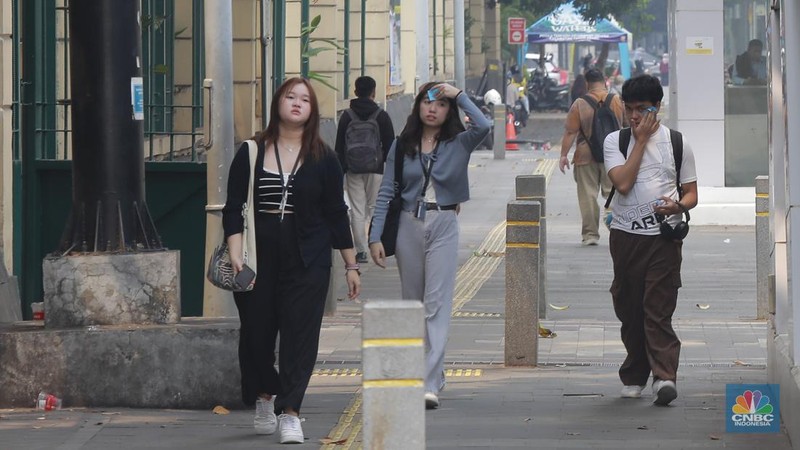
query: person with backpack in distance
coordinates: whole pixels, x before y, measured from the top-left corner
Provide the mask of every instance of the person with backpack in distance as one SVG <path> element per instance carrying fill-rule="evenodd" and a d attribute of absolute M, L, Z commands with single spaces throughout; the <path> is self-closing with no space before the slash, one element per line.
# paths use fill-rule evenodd
<path fill-rule="evenodd" d="M 614 278 L 610 288 L 615 314 L 621 322 L 621 338 L 628 354 L 619 370 L 619 376 L 623 384 L 622 398 L 639 398 L 652 372 L 653 378 L 652 388 L 655 404 L 665 406 L 677 397 L 676 377 L 681 344 L 672 326 L 672 316 L 676 308 L 678 289 L 681 285 L 682 242 L 689 230 L 689 211 L 698 204 L 697 179 L 693 152 L 680 133 L 660 124 L 657 115 L 663 96 L 663 90 L 657 78 L 647 74 L 626 80 L 621 91 L 625 113 L 632 126 L 610 134 L 605 141 L 604 150 L 605 164 L 614 187 L 607 202 L 611 209 L 609 248 L 613 263 Z"/>
<path fill-rule="evenodd" d="M 402 203 L 395 244 L 396 259 L 401 282 L 401 294 L 403 299 L 422 301 L 425 309 L 426 349 L 425 400 L 427 410 L 439 407 L 439 394 L 444 386 L 444 358 L 452 307 L 458 258 L 459 224 L 457 218 L 460 204 L 469 200 L 468 164 L 472 153 L 489 132 L 492 124 L 464 92 L 449 84 L 430 82 L 423 84 L 416 96 L 411 113 L 403 130 L 391 148 L 387 160 L 388 167 L 381 184 L 369 238 L 372 259 L 380 267 L 385 268 L 387 251 L 381 239 L 387 223 L 390 202 L 395 196 L 395 181 Z M 459 116 L 459 108 L 463 109 L 473 126 L 465 128 Z"/>
<path fill-rule="evenodd" d="M 562 138 L 559 166 L 562 173 L 571 166 L 567 155 L 577 138 L 576 149 L 572 159 L 574 178 L 577 185 L 577 194 L 582 223 L 581 232 L 583 246 L 598 246 L 600 211 L 597 201 L 598 192 L 602 191 L 603 198 L 607 197 L 611 187 L 603 162 L 603 141 L 608 134 L 619 129 L 624 120 L 622 103 L 617 95 L 609 94 L 606 88 L 604 75 L 597 69 L 590 69 L 584 75 L 589 91 L 574 101 L 567 115 L 564 134 Z"/>
<path fill-rule="evenodd" d="M 387 154 L 395 137 L 394 130 L 390 117 L 374 100 L 376 92 L 376 82 L 372 77 L 363 76 L 355 79 L 355 92 L 356 98 L 350 101 L 350 107 L 342 114 L 338 125 L 335 149 L 345 175 L 345 187 L 350 203 L 351 228 L 356 252 L 357 263 L 368 263 L 366 226 L 372 216 Z"/>

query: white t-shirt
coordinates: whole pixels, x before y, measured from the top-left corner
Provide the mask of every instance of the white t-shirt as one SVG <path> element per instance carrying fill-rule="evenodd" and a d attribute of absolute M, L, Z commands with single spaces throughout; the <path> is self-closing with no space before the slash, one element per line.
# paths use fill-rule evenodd
<path fill-rule="evenodd" d="M 646 146 L 638 174 L 634 186 L 626 196 L 616 191 L 610 206 L 613 216 L 611 228 L 638 235 L 658 235 L 660 225 L 655 216 L 654 208 L 661 196 L 667 196 L 677 201 L 678 197 L 674 156 L 668 127 L 661 125 L 659 130 L 650 138 Z M 604 160 L 607 171 L 624 164 L 626 160 L 619 148 L 619 130 L 608 135 L 604 142 Z M 683 157 L 680 171 L 681 185 L 697 181 L 695 162 L 691 147 L 684 138 L 683 143 Z M 683 219 L 679 213 L 666 218 L 667 222 L 674 227 Z M 630 154 L 635 144 L 635 138 L 632 134 L 627 153 Z"/>

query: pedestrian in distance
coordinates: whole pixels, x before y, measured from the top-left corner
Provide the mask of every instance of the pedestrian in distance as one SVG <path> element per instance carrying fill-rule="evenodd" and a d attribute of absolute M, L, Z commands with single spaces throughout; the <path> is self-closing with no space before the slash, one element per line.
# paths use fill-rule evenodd
<path fill-rule="evenodd" d="M 660 79 L 662 86 L 669 86 L 669 53 L 664 53 L 661 60 L 659 64 L 659 69 Z"/>
<path fill-rule="evenodd" d="M 763 42 L 758 39 L 753 39 L 748 42 L 748 46 L 746 51 L 736 57 L 735 64 L 730 67 L 730 75 L 735 84 L 752 85 L 763 85 L 767 83 L 766 66 L 766 59 L 762 56 L 763 46 Z"/>
<path fill-rule="evenodd" d="M 565 122 L 565 130 L 562 138 L 559 168 L 563 174 L 570 168 L 569 152 L 574 143 L 576 143 L 575 151 L 572 158 L 573 173 L 577 186 L 577 194 L 581 217 L 582 246 L 596 246 L 599 242 L 599 232 L 600 210 L 598 203 L 598 194 L 607 197 L 611 189 L 611 183 L 607 175 L 603 162 L 603 140 L 606 133 L 620 128 L 624 121 L 622 102 L 616 94 L 609 99 L 609 93 L 606 87 L 604 75 L 597 69 L 590 69 L 584 75 L 589 90 L 582 96 L 576 99 L 571 106 Z M 616 120 L 617 126 L 595 131 L 595 116 L 603 106 L 608 107 Z M 592 145 L 598 147 L 593 152 Z M 593 144 L 592 137 L 596 138 Z"/>
<path fill-rule="evenodd" d="M 400 215 L 396 246 L 396 256 L 401 282 L 402 299 L 423 301 L 426 318 L 426 357 L 425 400 L 428 410 L 439 407 L 439 394 L 445 384 L 443 365 L 450 320 L 457 267 L 459 228 L 457 216 L 461 204 L 469 199 L 468 164 L 473 151 L 489 132 L 491 123 L 465 93 L 446 83 L 426 83 L 421 88 L 415 99 L 412 111 L 402 132 L 389 151 L 386 170 L 380 188 L 369 239 L 371 255 L 377 266 L 385 267 L 385 250 L 381 240 L 390 201 L 394 194 L 394 166 L 396 158 L 402 158 L 402 173 L 401 194 L 403 211 Z M 459 117 L 459 107 L 465 112 L 472 126 L 466 131 Z"/>
<path fill-rule="evenodd" d="M 677 303 L 678 289 L 681 285 L 682 240 L 688 232 L 689 210 L 696 206 L 698 199 L 695 163 L 692 150 L 679 133 L 660 124 L 657 115 L 664 92 L 657 78 L 648 74 L 626 80 L 621 91 L 625 113 L 632 127 L 611 134 L 606 138 L 604 148 L 605 164 L 614 187 L 610 204 L 612 216 L 609 246 L 613 263 L 614 277 L 610 290 L 616 315 L 621 322 L 621 336 L 627 355 L 618 373 L 623 384 L 622 397 L 639 398 L 652 372 L 654 401 L 658 405 L 667 405 L 677 397 L 676 378 L 681 344 L 672 326 L 672 317 Z"/>
<path fill-rule="evenodd" d="M 349 107 L 341 116 L 338 125 L 335 149 L 345 175 L 345 187 L 350 203 L 350 216 L 357 263 L 368 263 L 367 253 L 368 247 L 366 226 L 372 217 L 387 154 L 395 137 L 394 130 L 390 117 L 375 101 L 376 83 L 372 77 L 362 76 L 355 80 L 355 99 L 351 100 Z"/>
<path fill-rule="evenodd" d="M 240 319 L 239 357 L 243 403 L 256 406 L 254 425 L 257 434 L 273 434 L 280 421 L 280 443 L 304 443 L 304 438 L 299 415 L 304 396 L 316 362 L 321 325 L 332 262 L 331 248 L 340 249 L 345 266 L 349 297 L 356 298 L 360 290 L 360 281 L 343 192 L 343 175 L 335 153 L 322 142 L 319 131 L 319 106 L 312 86 L 306 79 L 292 78 L 283 83 L 272 98 L 268 128 L 252 137 L 259 147 L 254 170 L 250 167 L 248 145 L 244 143 L 234 157 L 229 172 L 227 201 L 223 211 L 223 226 L 235 272 L 242 270 L 241 256 L 243 223 L 243 204 L 247 201 L 249 177 L 253 174 L 255 225 L 258 270 L 253 290 L 246 292 L 233 292 Z M 275 369 L 275 343 L 280 333 L 279 370 Z"/>
<path fill-rule="evenodd" d="M 584 74 L 580 74 L 576 76 L 570 89 L 570 99 L 571 105 L 578 98 L 584 95 L 588 92 L 588 88 L 586 80 Z"/>
<path fill-rule="evenodd" d="M 588 71 L 594 67 L 593 62 L 593 56 L 590 52 L 586 52 L 588 53 L 583 57 L 581 63 L 583 73 L 584 72 Z"/>

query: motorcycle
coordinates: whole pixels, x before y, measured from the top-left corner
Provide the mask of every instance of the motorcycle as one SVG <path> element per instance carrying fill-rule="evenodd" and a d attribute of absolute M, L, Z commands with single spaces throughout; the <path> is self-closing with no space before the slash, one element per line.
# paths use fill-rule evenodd
<path fill-rule="evenodd" d="M 481 143 L 477 147 L 477 149 L 486 149 L 490 150 L 493 148 L 494 138 L 494 123 L 493 110 L 494 106 L 492 103 L 487 104 L 484 97 L 477 95 L 473 92 L 468 90 L 468 95 L 475 105 L 478 106 L 485 118 L 489 120 L 492 124 L 491 130 Z M 467 130 L 472 126 L 468 116 L 465 119 Z M 496 101 L 499 102 L 499 93 Z"/>
<path fill-rule="evenodd" d="M 519 135 L 521 129 L 526 127 L 529 116 L 528 110 L 522 99 L 518 98 L 515 103 L 511 111 L 513 115 L 514 124 L 515 128 L 515 132 Z"/>
<path fill-rule="evenodd" d="M 571 105 L 570 103 L 569 88 L 568 84 L 559 85 L 553 80 L 547 76 L 541 68 L 537 68 L 532 73 L 527 85 L 527 95 L 529 102 L 530 109 L 539 111 L 556 109 L 564 111 L 568 111 Z"/>

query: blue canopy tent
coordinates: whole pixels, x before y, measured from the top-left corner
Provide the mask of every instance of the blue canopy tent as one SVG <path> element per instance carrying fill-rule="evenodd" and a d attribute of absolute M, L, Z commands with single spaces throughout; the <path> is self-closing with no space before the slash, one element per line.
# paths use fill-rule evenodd
<path fill-rule="evenodd" d="M 597 20 L 593 23 L 585 19 L 574 8 L 571 3 L 562 5 L 527 28 L 526 32 L 527 38 L 526 45 L 533 44 L 581 42 L 598 43 L 619 43 L 620 69 L 622 76 L 626 79 L 630 77 L 630 63 L 628 47 L 628 32 L 614 21 L 607 19 Z"/>

